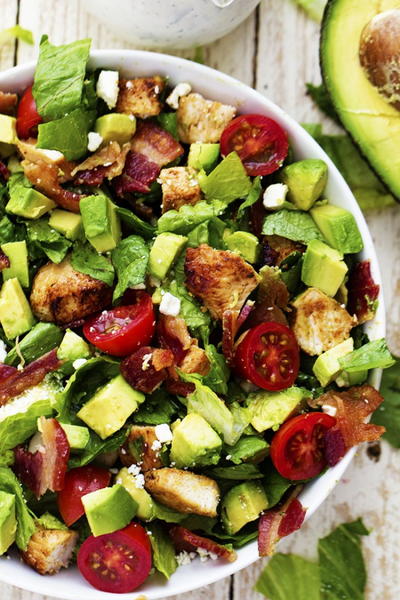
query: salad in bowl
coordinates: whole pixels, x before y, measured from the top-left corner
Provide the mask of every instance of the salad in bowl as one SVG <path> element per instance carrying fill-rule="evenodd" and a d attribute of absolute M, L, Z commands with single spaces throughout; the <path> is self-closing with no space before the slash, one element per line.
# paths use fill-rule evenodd
<path fill-rule="evenodd" d="M 184 590 L 152 583 L 158 571 L 166 580 L 195 561 L 216 564 L 212 575 L 193 585 L 201 585 L 235 570 L 230 564 L 245 565 L 239 554 L 257 538 L 260 556 L 272 555 L 276 541 L 299 528 L 316 502 L 300 491 L 320 485 L 319 503 L 359 442 L 379 440 L 384 428 L 365 422 L 383 400 L 368 376 L 393 362 L 383 338 L 367 328 L 379 307 L 379 285 L 374 278 L 372 249 L 362 216 L 331 199 L 332 165 L 304 131 L 311 155 L 302 157 L 291 121 L 277 110 L 245 110 L 232 79 L 218 97 L 216 77 L 207 97 L 196 77 L 179 79 L 192 69 L 204 77 L 215 72 L 176 58 L 147 53 L 100 53 L 89 62 L 90 40 L 55 47 L 44 36 L 37 65 L 0 81 L 0 175 L 1 179 L 0 260 L 3 282 L 0 292 L 1 353 L 0 378 L 0 553 L 19 553 L 24 563 L 43 576 L 56 574 L 60 589 L 32 582 L 28 588 L 65 597 L 66 569 L 77 566 L 71 579 L 71 597 L 98 598 L 99 591 L 117 595 L 143 589 L 152 599 Z"/>

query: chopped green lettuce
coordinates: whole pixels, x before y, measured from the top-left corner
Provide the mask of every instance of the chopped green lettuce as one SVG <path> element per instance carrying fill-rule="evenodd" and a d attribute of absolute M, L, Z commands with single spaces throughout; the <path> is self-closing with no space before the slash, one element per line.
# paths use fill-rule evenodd
<path fill-rule="evenodd" d="M 277 553 L 270 560 L 265 568 L 262 572 L 255 586 L 256 591 L 262 594 L 270 600 L 320 600 L 319 581 L 319 565 L 294 554 L 285 554 Z"/>
<path fill-rule="evenodd" d="M 179 283 L 177 280 L 173 280 L 168 286 L 163 288 L 164 290 L 169 292 L 181 300 L 180 316 L 182 316 L 193 335 L 202 339 L 204 343 L 208 343 L 211 320 L 210 316 L 207 312 L 203 312 L 199 303 L 191 296 L 183 283 Z"/>
<path fill-rule="evenodd" d="M 178 131 L 177 118 L 177 112 L 171 112 L 167 113 L 163 112 L 157 116 L 157 120 L 161 127 L 169 133 L 177 140 L 179 139 Z"/>
<path fill-rule="evenodd" d="M 149 425 L 159 425 L 165 423 L 170 423 L 174 414 L 176 414 L 178 408 L 173 399 L 164 389 L 158 389 L 150 395 L 147 395 L 145 401 L 140 405 L 138 410 L 131 417 L 134 422 Z"/>
<path fill-rule="evenodd" d="M 265 456 L 270 445 L 262 438 L 254 435 L 250 436 L 242 436 L 235 445 L 231 447 L 227 447 L 226 451 L 229 457 L 229 461 L 237 465 L 238 465 L 244 462 L 252 462 L 260 456 Z"/>
<path fill-rule="evenodd" d="M 228 369 L 224 356 L 217 351 L 216 347 L 212 344 L 205 345 L 205 351 L 210 363 L 210 370 L 207 375 L 203 379 L 203 383 L 212 389 L 216 394 L 226 395 L 228 390 L 227 382 L 230 375 L 229 367 Z"/>
<path fill-rule="evenodd" d="M 34 41 L 32 32 L 29 30 L 22 27 L 18 24 L 13 26 L 5 29 L 0 32 L 0 46 L 12 41 L 16 40 L 24 42 L 30 45 L 33 45 Z"/>
<path fill-rule="evenodd" d="M 243 463 L 243 464 L 236 465 L 227 467 L 216 467 L 208 471 L 208 473 L 211 477 L 219 479 L 225 479 L 238 481 L 243 480 L 249 480 L 260 479 L 264 477 L 264 475 L 259 469 L 256 465 Z"/>
<path fill-rule="evenodd" d="M 80 272 L 91 276 L 111 286 L 114 280 L 114 269 L 109 259 L 99 254 L 90 243 L 75 242 L 71 256 L 71 264 L 74 269 Z"/>
<path fill-rule="evenodd" d="M 101 454 L 117 451 L 124 443 L 128 433 L 126 429 L 122 429 L 106 440 L 102 440 L 94 431 L 90 431 L 90 439 L 82 454 L 71 456 L 69 462 L 69 468 L 72 468 L 84 466 L 92 462 L 95 458 Z"/>
<path fill-rule="evenodd" d="M 342 369 L 349 373 L 352 373 L 375 368 L 380 368 L 384 369 L 392 366 L 396 363 L 388 348 L 384 337 L 367 343 L 339 359 L 339 363 Z"/>
<path fill-rule="evenodd" d="M 0 245 L 9 242 L 16 241 L 15 234 L 15 227 L 14 225 L 7 216 L 3 216 L 0 221 Z"/>
<path fill-rule="evenodd" d="M 43 253 L 53 262 L 57 264 L 61 262 L 65 257 L 71 245 L 71 242 L 58 232 L 49 226 L 46 218 L 33 221 L 27 221 L 26 225 L 28 244 Z"/>
<path fill-rule="evenodd" d="M 261 177 L 255 177 L 252 184 L 251 188 L 246 198 L 243 203 L 239 206 L 237 215 L 239 220 L 242 217 L 246 209 L 250 207 L 257 202 L 260 197 L 262 190 Z"/>
<path fill-rule="evenodd" d="M 48 36 L 42 36 L 40 44 L 40 51 L 35 73 L 33 89 L 33 94 L 39 114 L 45 120 L 59 119 L 81 106 L 86 69 L 91 43 L 91 39 L 83 39 L 66 45 L 54 46 L 48 40 Z"/>
<path fill-rule="evenodd" d="M 68 531 L 68 527 L 61 521 L 50 513 L 46 511 L 40 518 L 36 520 L 37 524 L 46 529 L 64 530 Z"/>
<path fill-rule="evenodd" d="M 118 215 L 125 226 L 128 230 L 140 235 L 146 239 L 150 239 L 154 236 L 155 232 L 155 228 L 150 224 L 146 222 L 141 219 L 131 211 L 125 208 L 117 206 L 116 209 Z"/>
<path fill-rule="evenodd" d="M 205 201 L 201 201 L 194 205 L 185 204 L 178 210 L 170 210 L 165 213 L 159 218 L 157 226 L 157 233 L 170 232 L 186 235 L 198 225 L 215 217 L 220 215 L 226 208 L 226 203 L 218 201 L 211 203 Z"/>
<path fill-rule="evenodd" d="M 384 402 L 377 410 L 374 414 L 374 422 L 378 425 L 382 425 L 387 429 L 383 436 L 393 447 L 400 448 L 400 363 L 398 360 L 392 367 L 384 371 L 382 375 L 382 381 L 380 391 L 385 400 Z"/>
<path fill-rule="evenodd" d="M 199 177 L 200 186 L 207 199 L 212 202 L 217 201 L 224 203 L 227 205 L 233 201 L 240 198 L 246 198 L 252 187 L 251 179 L 247 174 L 245 169 L 241 160 L 236 152 L 231 152 L 212 170 L 208 176 Z"/>
<path fill-rule="evenodd" d="M 265 475 L 264 485 L 265 491 L 267 495 L 269 509 L 279 503 L 286 491 L 292 486 L 292 482 L 287 479 L 282 477 L 271 464 Z"/>
<path fill-rule="evenodd" d="M 156 570 L 162 574 L 168 579 L 176 571 L 178 564 L 176 559 L 174 546 L 168 532 L 163 524 L 155 522 L 153 522 L 148 530 L 149 538 L 151 543 L 153 554 L 153 562 Z"/>
<path fill-rule="evenodd" d="M 323 236 L 315 224 L 311 216 L 307 212 L 297 211 L 282 210 L 275 213 L 268 215 L 265 219 L 263 227 L 263 235 L 278 235 L 289 239 L 307 244 L 312 240 L 317 239 L 323 241 Z"/>
<path fill-rule="evenodd" d="M 56 347 L 61 343 L 64 333 L 59 327 L 52 323 L 39 322 L 9 351 L 4 361 L 6 365 L 17 366 L 23 360 L 27 363 L 31 362 L 42 356 Z"/>
<path fill-rule="evenodd" d="M 37 147 L 47 149 L 56 150 L 64 154 L 66 160 L 77 160 L 84 156 L 88 151 L 87 147 L 88 143 L 88 134 L 95 120 L 95 112 L 86 110 L 82 108 L 76 108 L 67 115 L 59 119 L 38 125 L 38 134 Z"/>
<path fill-rule="evenodd" d="M 116 248 L 112 251 L 111 258 L 114 267 L 118 277 L 118 282 L 114 290 L 113 297 L 113 301 L 118 300 L 123 295 L 127 288 L 133 288 L 138 285 L 144 284 L 149 256 L 149 250 L 145 241 L 140 237 L 136 235 L 132 235 L 119 242 Z"/>
<path fill-rule="evenodd" d="M 4 467 L 0 467 L 0 490 L 14 495 L 16 503 L 16 518 L 17 522 L 16 539 L 16 543 L 19 549 L 26 550 L 29 541 L 36 528 L 34 519 L 30 510 L 28 509 L 21 485 L 11 469 Z"/>

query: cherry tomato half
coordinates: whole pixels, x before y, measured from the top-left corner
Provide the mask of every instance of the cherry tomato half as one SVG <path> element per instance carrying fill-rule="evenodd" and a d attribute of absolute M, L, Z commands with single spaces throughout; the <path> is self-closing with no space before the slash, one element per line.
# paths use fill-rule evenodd
<path fill-rule="evenodd" d="M 324 433 L 336 424 L 336 418 L 321 412 L 315 412 L 297 416 L 284 423 L 272 439 L 270 450 L 271 459 L 276 469 L 283 477 L 295 481 L 305 480 L 316 476 L 323 470 L 327 463 L 324 450 L 325 446 Z"/>
<path fill-rule="evenodd" d="M 77 521 L 84 513 L 84 508 L 81 500 L 82 496 L 94 491 L 104 488 L 108 486 L 111 478 L 111 474 L 108 470 L 94 466 L 86 466 L 73 469 L 66 473 L 64 487 L 58 494 L 57 501 L 60 513 L 65 523 L 68 527 Z"/>
<path fill-rule="evenodd" d="M 32 92 L 32 85 L 26 89 L 19 102 L 17 110 L 17 119 L 16 126 L 18 137 L 22 139 L 26 139 L 32 136 L 36 138 L 37 132 L 37 127 L 42 121 L 42 119 L 37 111 L 35 101 Z"/>
<path fill-rule="evenodd" d="M 83 576 L 92 586 L 101 591 L 113 593 L 128 593 L 133 591 L 145 581 L 149 574 L 152 565 L 150 541 L 144 528 L 140 524 L 132 523 L 125 528 L 119 531 L 95 537 L 91 536 L 82 544 L 77 557 L 78 568 Z"/>
<path fill-rule="evenodd" d="M 83 328 L 84 335 L 89 342 L 104 352 L 116 356 L 127 356 L 142 346 L 147 345 L 153 337 L 155 329 L 155 316 L 151 296 L 144 292 L 137 294 L 136 304 L 123 305 L 107 311 L 103 311 L 87 320 Z"/>
<path fill-rule="evenodd" d="M 261 388 L 272 391 L 277 391 L 285 389 L 291 386 L 297 377 L 299 369 L 299 350 L 294 333 L 285 325 L 271 321 L 263 323 L 249 330 L 237 347 L 234 361 L 236 373 Z"/>
<path fill-rule="evenodd" d="M 277 122 L 265 116 L 257 114 L 246 114 L 233 119 L 223 132 L 221 138 L 221 153 L 225 156 L 235 150 L 241 159 L 248 174 L 252 176 L 267 175 L 275 171 L 281 167 L 288 153 L 288 141 L 287 134 Z"/>

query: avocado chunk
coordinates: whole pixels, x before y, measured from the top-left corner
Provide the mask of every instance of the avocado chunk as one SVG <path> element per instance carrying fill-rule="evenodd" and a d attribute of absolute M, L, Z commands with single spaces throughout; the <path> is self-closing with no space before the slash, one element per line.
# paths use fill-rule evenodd
<path fill-rule="evenodd" d="M 335 110 L 342 123 L 371 165 L 395 196 L 400 197 L 400 155 L 398 151 L 400 140 L 400 120 L 398 110 L 389 104 L 369 80 L 362 67 L 359 56 L 361 36 L 364 29 L 379 12 L 399 8 L 397 0 L 387 0 L 383 3 L 361 2 L 354 0 L 336 0 L 328 3 L 321 31 L 321 64 L 324 81 L 334 105 Z"/>
<path fill-rule="evenodd" d="M 228 250 L 239 253 L 243 259 L 252 264 L 256 263 L 259 257 L 260 245 L 256 236 L 248 232 L 238 231 L 227 236 L 224 240 L 228 249 Z"/>
<path fill-rule="evenodd" d="M 169 270 L 180 253 L 187 241 L 187 237 L 171 233 L 161 233 L 156 238 L 150 251 L 149 260 L 149 269 L 151 274 L 161 280 L 166 276 Z"/>
<path fill-rule="evenodd" d="M 5 208 L 6 212 L 29 219 L 37 219 L 55 207 L 57 204 L 38 191 L 30 187 L 26 187 L 19 185 L 14 187 L 10 186 L 10 199 Z"/>
<path fill-rule="evenodd" d="M 220 147 L 220 143 L 209 143 L 195 142 L 190 145 L 188 160 L 188 165 L 199 171 L 203 170 L 208 174 L 215 166 L 219 157 Z"/>
<path fill-rule="evenodd" d="M 120 484 L 115 484 L 114 486 L 100 489 L 83 496 L 82 501 L 92 534 L 96 536 L 114 532 L 123 528 L 130 523 L 137 511 L 137 504 L 125 488 Z"/>
<path fill-rule="evenodd" d="M 326 163 L 319 159 L 306 159 L 288 165 L 283 169 L 281 175 L 282 181 L 288 188 L 288 199 L 301 210 L 309 210 L 324 191 L 328 177 L 328 168 Z"/>
<path fill-rule="evenodd" d="M 347 272 L 348 268 L 343 260 L 343 255 L 334 249 L 319 240 L 312 240 L 308 245 L 304 256 L 301 274 L 302 281 L 309 287 L 316 287 L 331 297 L 335 296 L 343 281 Z"/>
<path fill-rule="evenodd" d="M 90 433 L 88 428 L 80 426 L 66 424 L 60 423 L 67 437 L 71 450 L 81 451 L 85 449 L 90 439 Z"/>
<path fill-rule="evenodd" d="M 149 521 L 155 518 L 156 514 L 156 507 L 149 493 L 143 487 L 138 487 L 134 476 L 130 474 L 127 468 L 122 468 L 119 472 L 116 478 L 116 482 L 121 484 L 130 494 L 137 504 L 137 517 L 146 521 Z"/>
<path fill-rule="evenodd" d="M 312 369 L 314 374 L 320 382 L 321 386 L 325 387 L 334 380 L 342 370 L 339 361 L 340 358 L 353 351 L 354 345 L 353 337 L 349 337 L 348 339 L 335 346 L 329 350 L 319 355 L 314 364 Z"/>
<path fill-rule="evenodd" d="M 14 542 L 15 540 L 17 526 L 15 504 L 15 495 L 1 491 L 0 492 L 0 555 L 3 555 Z"/>
<path fill-rule="evenodd" d="M 0 322 L 3 327 L 5 334 L 8 339 L 12 339 L 30 330 L 34 324 L 35 320 L 28 301 L 17 278 L 13 278 L 5 281 L 2 286 L 0 293 Z"/>
<path fill-rule="evenodd" d="M 85 340 L 80 336 L 69 329 L 67 329 L 62 340 L 57 352 L 57 357 L 61 360 L 70 361 L 74 361 L 80 358 L 88 358 L 90 355 L 90 350 L 89 346 Z"/>
<path fill-rule="evenodd" d="M 10 267 L 2 270 L 2 272 L 4 281 L 14 278 L 18 279 L 22 287 L 29 287 L 29 274 L 28 255 L 26 241 L 9 242 L 1 245 L 1 249 L 10 261 Z"/>
<path fill-rule="evenodd" d="M 290 415 L 309 394 L 305 389 L 294 386 L 280 392 L 269 392 L 264 390 L 249 394 L 246 402 L 252 414 L 251 424 L 259 433 L 271 428 L 276 430 Z"/>
<path fill-rule="evenodd" d="M 144 401 L 144 395 L 130 386 L 121 375 L 118 375 L 96 393 L 80 410 L 76 415 L 99 435 L 103 440 L 110 436 L 123 427 L 126 421 L 133 412 L 137 409 L 138 405 Z"/>
<path fill-rule="evenodd" d="M 83 233 L 82 216 L 65 210 L 56 209 L 51 213 L 48 224 L 51 227 L 63 235 L 69 240 L 74 241 L 83 237 Z"/>
<path fill-rule="evenodd" d="M 16 122 L 16 118 L 8 115 L 0 114 L 0 142 L 3 156 L 7 156 L 9 152 L 15 150 L 15 144 L 17 143 Z"/>
<path fill-rule="evenodd" d="M 221 516 L 224 527 L 227 533 L 232 535 L 239 531 L 244 525 L 255 520 L 259 517 L 260 513 L 268 508 L 268 499 L 263 487 L 259 482 L 249 481 L 235 486 L 226 494 L 221 505 Z"/>
<path fill-rule="evenodd" d="M 171 461 L 174 462 L 177 468 L 200 466 L 214 465 L 218 463 L 222 446 L 222 440 L 202 416 L 195 413 L 190 413 L 177 425 L 173 428 L 173 436 L 170 457 Z"/>
<path fill-rule="evenodd" d="M 80 204 L 80 208 L 85 235 L 88 240 L 99 253 L 106 252 L 114 249 L 120 240 L 121 236 L 120 222 L 114 205 L 109 198 L 102 194 L 89 196 L 81 199 Z"/>
<path fill-rule="evenodd" d="M 134 117 L 132 119 L 129 115 L 121 113 L 109 113 L 98 118 L 95 123 L 94 129 L 103 139 L 103 143 L 104 145 L 112 141 L 118 142 L 121 145 L 130 141 L 136 130 L 136 121 Z"/>
<path fill-rule="evenodd" d="M 327 241 L 331 246 L 344 254 L 360 252 L 363 248 L 363 241 L 354 217 L 350 212 L 343 208 L 329 204 L 327 205 L 316 207 L 311 210 L 311 214 L 315 222 Z"/>

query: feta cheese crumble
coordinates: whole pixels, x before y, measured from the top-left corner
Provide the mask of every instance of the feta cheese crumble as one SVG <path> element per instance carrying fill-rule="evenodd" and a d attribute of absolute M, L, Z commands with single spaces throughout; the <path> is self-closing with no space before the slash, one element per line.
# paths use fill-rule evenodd
<path fill-rule="evenodd" d="M 87 148 L 89 152 L 95 152 L 100 146 L 103 141 L 103 138 L 99 133 L 95 132 L 89 132 L 88 135 L 88 143 Z"/>
<path fill-rule="evenodd" d="M 169 106 L 175 110 L 179 109 L 179 99 L 184 96 L 188 95 L 191 92 L 192 88 L 190 84 L 186 82 L 178 83 L 167 98 L 166 102 Z"/>
<path fill-rule="evenodd" d="M 151 449 L 155 452 L 159 451 L 161 449 L 162 445 L 161 441 L 157 440 L 153 440 L 155 441 L 152 444 Z"/>
<path fill-rule="evenodd" d="M 7 350 L 5 343 L 1 340 L 0 341 L 0 362 L 3 363 L 8 353 Z"/>
<path fill-rule="evenodd" d="M 328 405 L 323 405 L 322 407 L 322 411 L 330 416 L 335 417 L 337 412 L 337 411 L 336 407 Z"/>
<path fill-rule="evenodd" d="M 77 370 L 87 362 L 87 359 L 85 358 L 77 358 L 72 364 L 73 368 L 76 370 Z"/>
<path fill-rule="evenodd" d="M 105 101 L 109 109 L 116 107 L 119 91 L 119 75 L 118 71 L 102 70 L 99 75 L 96 88 L 97 96 Z"/>
<path fill-rule="evenodd" d="M 183 566 L 188 565 L 192 562 L 191 561 L 195 559 L 197 555 L 196 552 L 192 552 L 182 551 L 177 555 L 176 554 L 176 559 L 179 566 Z"/>
<path fill-rule="evenodd" d="M 181 308 L 181 300 L 169 292 L 166 292 L 162 297 L 159 307 L 160 313 L 170 316 L 178 316 Z"/>
<path fill-rule="evenodd" d="M 266 209 L 275 209 L 281 207 L 286 200 L 286 196 L 288 192 L 288 186 L 284 184 L 280 183 L 276 183 L 271 185 L 267 187 L 263 195 L 263 204 Z"/>
<path fill-rule="evenodd" d="M 146 371 L 150 366 L 150 364 L 152 357 L 152 353 L 148 353 L 143 356 L 142 365 L 142 371 Z"/>
<path fill-rule="evenodd" d="M 155 434 L 158 440 L 162 443 L 166 443 L 172 441 L 173 437 L 172 431 L 171 430 L 168 424 L 161 424 L 155 426 Z"/>

